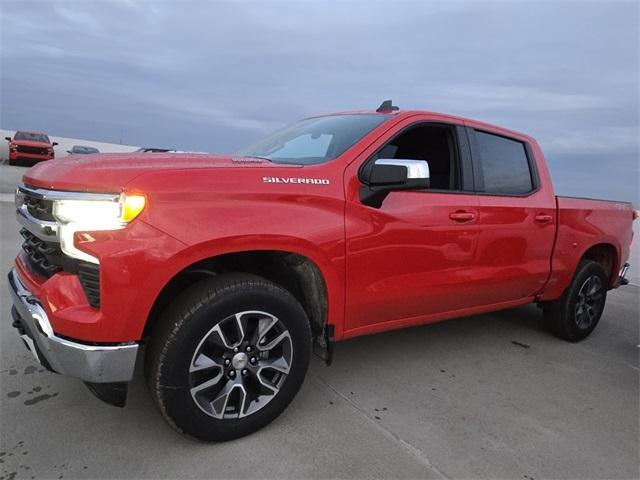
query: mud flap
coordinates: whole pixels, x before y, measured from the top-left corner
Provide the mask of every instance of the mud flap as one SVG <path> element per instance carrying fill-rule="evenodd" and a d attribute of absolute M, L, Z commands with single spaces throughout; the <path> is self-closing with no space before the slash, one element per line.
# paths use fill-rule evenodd
<path fill-rule="evenodd" d="M 84 382 L 87 387 L 97 398 L 110 405 L 118 407 L 124 407 L 126 403 L 128 387 L 128 382 L 98 383 Z"/>
<path fill-rule="evenodd" d="M 326 365 L 330 366 L 332 362 L 335 341 L 334 334 L 334 325 L 327 325 L 324 330 L 322 335 L 315 337 L 313 344 L 313 353 L 320 358 L 325 361 Z"/>

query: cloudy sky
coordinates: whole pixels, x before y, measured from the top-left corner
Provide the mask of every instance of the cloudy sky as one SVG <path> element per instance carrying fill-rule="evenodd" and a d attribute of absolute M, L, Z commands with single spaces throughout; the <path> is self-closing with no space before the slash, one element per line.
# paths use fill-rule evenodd
<path fill-rule="evenodd" d="M 51 134 L 111 142 L 229 153 L 282 125 L 311 114 L 338 110 L 372 108 L 388 97 L 401 107 L 442 111 L 492 122 L 536 136 L 545 150 L 558 193 L 631 200 L 639 205 L 639 10 L 637 1 L 434 2 L 422 1 L 291 2 L 153 1 L 61 1 L 1 0 L 0 5 L 0 127 L 44 130 Z"/>

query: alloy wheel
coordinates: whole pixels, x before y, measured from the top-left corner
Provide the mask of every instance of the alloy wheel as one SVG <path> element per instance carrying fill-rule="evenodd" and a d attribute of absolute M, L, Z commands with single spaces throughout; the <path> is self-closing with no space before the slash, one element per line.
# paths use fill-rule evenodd
<path fill-rule="evenodd" d="M 596 275 L 592 275 L 586 279 L 580 288 L 578 293 L 578 297 L 575 308 L 575 315 L 576 325 L 581 329 L 586 329 L 592 326 L 599 317 L 603 308 L 604 288 L 603 283 L 600 277 Z"/>
<path fill-rule="evenodd" d="M 191 360 L 189 371 L 189 388 L 192 399 L 204 413 L 217 419 L 234 419 L 246 417 L 265 407 L 279 392 L 289 373 L 293 357 L 293 345 L 289 332 L 283 323 L 274 315 L 261 311 L 243 311 L 222 319 L 206 333 L 197 346 Z"/>

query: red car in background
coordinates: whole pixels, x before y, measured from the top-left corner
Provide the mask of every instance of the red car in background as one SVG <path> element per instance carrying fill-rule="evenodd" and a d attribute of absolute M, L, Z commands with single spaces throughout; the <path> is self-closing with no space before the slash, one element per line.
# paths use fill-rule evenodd
<path fill-rule="evenodd" d="M 54 147 L 59 143 L 50 141 L 49 137 L 45 133 L 24 131 L 17 131 L 14 136 L 13 140 L 9 137 L 4 137 L 9 143 L 9 165 L 32 165 L 44 160 L 52 160 L 55 156 Z"/>

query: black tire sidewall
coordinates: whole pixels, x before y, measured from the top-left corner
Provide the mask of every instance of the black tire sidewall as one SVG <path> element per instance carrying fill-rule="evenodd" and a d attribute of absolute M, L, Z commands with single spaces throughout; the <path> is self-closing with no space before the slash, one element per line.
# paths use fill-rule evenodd
<path fill-rule="evenodd" d="M 297 393 L 303 381 L 308 367 L 311 350 L 311 331 L 305 312 L 297 301 L 285 290 L 262 279 L 258 282 L 240 282 L 227 284 L 213 296 L 203 293 L 218 288 L 225 281 L 218 278 L 201 282 L 189 291 L 202 293 L 177 299 L 178 308 L 170 308 L 164 321 L 175 326 L 167 337 L 151 373 L 155 384 L 157 399 L 163 413 L 179 431 L 203 440 L 228 440 L 249 434 L 267 425 L 285 409 Z M 218 420 L 203 412 L 194 402 L 189 392 L 188 381 L 189 366 L 197 345 L 218 321 L 236 313 L 248 310 L 264 311 L 277 317 L 290 332 L 293 348 L 293 358 L 290 371 L 278 394 L 265 406 L 253 414 L 241 419 Z"/>
<path fill-rule="evenodd" d="M 565 294 L 562 304 L 562 310 L 560 318 L 554 320 L 562 322 L 559 326 L 566 339 L 575 342 L 583 339 L 590 335 L 597 325 L 603 313 L 606 303 L 606 297 L 608 281 L 604 270 L 600 264 L 592 261 L 582 261 L 569 288 Z M 586 280 L 590 277 L 595 275 L 599 277 L 602 282 L 604 291 L 599 315 L 591 325 L 587 328 L 580 328 L 577 323 L 575 311 L 579 296 L 580 289 Z"/>

